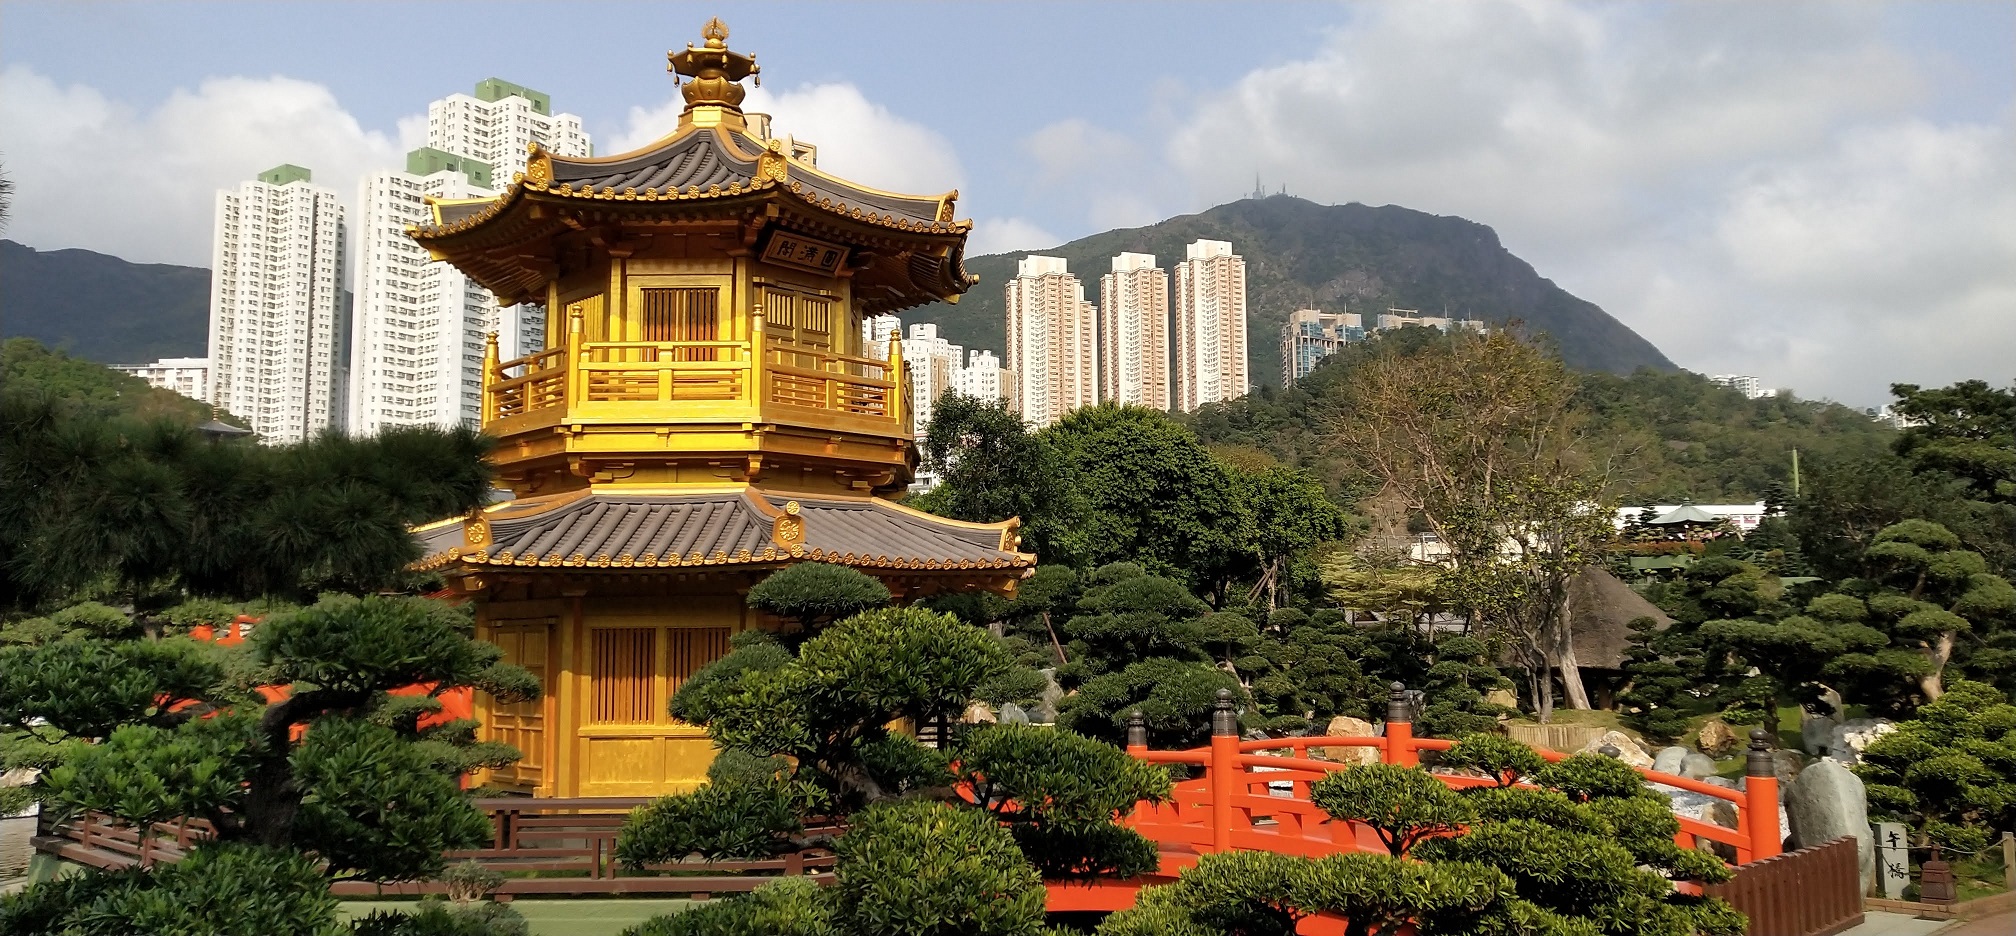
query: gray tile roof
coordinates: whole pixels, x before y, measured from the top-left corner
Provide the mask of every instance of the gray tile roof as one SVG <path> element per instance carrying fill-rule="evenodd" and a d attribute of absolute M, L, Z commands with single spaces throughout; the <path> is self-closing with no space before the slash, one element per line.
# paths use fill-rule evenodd
<path fill-rule="evenodd" d="M 814 559 L 872 568 L 960 569 L 1025 567 L 1034 564 L 1034 556 L 1002 548 L 1006 525 L 970 526 L 915 513 L 879 500 L 796 497 L 746 491 L 684 495 L 629 495 L 598 493 L 556 503 L 505 503 L 486 511 L 490 540 L 485 549 L 467 545 L 462 523 L 447 523 L 421 528 L 414 533 L 427 556 L 419 566 L 434 569 L 456 561 L 493 565 L 557 565 L 629 568 Z M 772 536 L 775 519 L 794 501 L 805 530 L 801 550 L 782 549 Z"/>

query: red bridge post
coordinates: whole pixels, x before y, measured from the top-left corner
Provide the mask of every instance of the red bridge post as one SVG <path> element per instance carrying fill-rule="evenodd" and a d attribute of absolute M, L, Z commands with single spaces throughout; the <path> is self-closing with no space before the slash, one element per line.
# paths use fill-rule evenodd
<path fill-rule="evenodd" d="M 1233 799 L 1243 788 L 1243 770 L 1239 762 L 1239 730 L 1230 689 L 1220 689 L 1217 693 L 1211 724 L 1210 754 L 1211 760 L 1208 776 L 1212 807 L 1213 848 L 1221 853 L 1232 849 Z"/>
<path fill-rule="evenodd" d="M 1778 781 L 1767 731 L 1759 727 L 1750 733 L 1751 740 L 1746 761 L 1744 788 L 1746 799 L 1743 811 L 1751 849 L 1751 862 L 1759 861 L 1779 855 L 1782 850 L 1783 831 L 1779 827 L 1779 802 Z"/>
<path fill-rule="evenodd" d="M 1413 745 L 1412 719 L 1414 715 L 1412 701 L 1403 683 L 1396 681 L 1391 684 L 1391 690 L 1385 725 L 1385 763 L 1406 767 L 1418 766 L 1418 754 Z"/>

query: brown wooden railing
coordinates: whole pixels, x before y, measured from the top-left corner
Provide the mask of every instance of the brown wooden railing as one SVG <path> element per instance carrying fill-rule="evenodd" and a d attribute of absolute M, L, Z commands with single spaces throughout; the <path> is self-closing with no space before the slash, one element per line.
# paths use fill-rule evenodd
<path fill-rule="evenodd" d="M 650 865 L 637 871 L 621 867 L 615 856 L 616 837 L 630 810 L 651 801 L 646 798 L 547 799 L 500 797 L 473 799 L 473 804 L 492 818 L 493 838 L 488 847 L 447 853 L 449 862 L 471 859 L 509 876 L 496 893 L 501 897 L 540 894 L 675 894 L 699 898 L 748 891 L 777 876 L 811 876 L 823 883 L 829 879 L 835 856 L 825 849 L 801 850 L 758 861 L 691 861 Z M 56 824 L 34 842 L 39 851 L 99 868 L 114 869 L 180 861 L 192 846 L 215 835 L 205 820 L 154 824 L 144 836 L 134 827 L 94 812 Z M 438 880 L 380 885 L 361 881 L 335 881 L 330 892 L 340 896 L 414 895 L 446 892 Z M 819 820 L 809 832 L 837 832 L 831 821 Z"/>
<path fill-rule="evenodd" d="M 1805 848 L 1739 866 L 1731 882 L 1704 887 L 1704 894 L 1722 898 L 1748 917 L 1749 936 L 1830 936 L 1858 925 L 1865 920 L 1857 841 L 1849 836 L 1813 847 Z"/>

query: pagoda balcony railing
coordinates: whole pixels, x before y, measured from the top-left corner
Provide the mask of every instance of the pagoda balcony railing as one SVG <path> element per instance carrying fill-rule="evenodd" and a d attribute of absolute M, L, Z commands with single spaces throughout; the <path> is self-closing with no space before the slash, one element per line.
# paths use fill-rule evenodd
<path fill-rule="evenodd" d="M 911 431 L 902 388 L 900 350 L 895 363 L 777 341 L 582 341 L 575 337 L 564 346 L 501 362 L 487 354 L 483 411 L 486 430 L 503 435 L 567 423 L 630 424 L 674 424 L 684 422 L 778 422 L 817 425 L 872 434 L 909 437 Z"/>

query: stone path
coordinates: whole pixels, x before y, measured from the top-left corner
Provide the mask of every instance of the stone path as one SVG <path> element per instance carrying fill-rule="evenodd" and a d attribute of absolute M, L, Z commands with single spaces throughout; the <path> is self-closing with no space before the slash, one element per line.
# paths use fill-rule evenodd
<path fill-rule="evenodd" d="M 1970 921 L 1928 920 L 1905 914 L 1883 911 L 1867 911 L 1863 924 L 1843 932 L 1840 936 L 1966 936 L 2009 936 L 2016 933 L 2016 914 L 1999 914 L 1992 917 Z"/>

